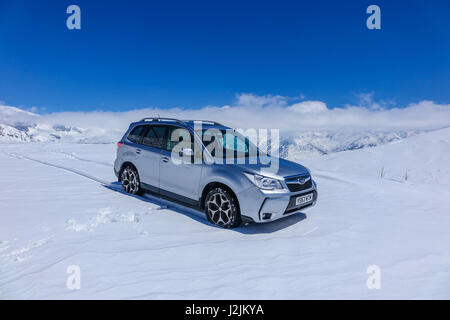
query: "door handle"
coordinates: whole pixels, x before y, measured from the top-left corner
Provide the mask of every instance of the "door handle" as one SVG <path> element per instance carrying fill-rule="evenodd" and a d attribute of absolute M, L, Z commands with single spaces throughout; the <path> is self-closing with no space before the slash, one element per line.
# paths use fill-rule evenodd
<path fill-rule="evenodd" d="M 167 163 L 169 160 L 169 158 L 167 157 L 162 157 L 162 161 Z"/>
<path fill-rule="evenodd" d="M 136 149 L 136 153 L 139 154 L 141 153 L 141 149 Z"/>

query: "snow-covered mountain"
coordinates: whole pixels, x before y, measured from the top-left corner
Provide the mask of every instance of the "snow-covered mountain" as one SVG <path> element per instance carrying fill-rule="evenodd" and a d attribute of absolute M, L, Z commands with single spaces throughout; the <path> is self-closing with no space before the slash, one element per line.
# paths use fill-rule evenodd
<path fill-rule="evenodd" d="M 11 126 L 3 124 L 0 124 L 0 141 L 1 143 L 12 142 L 27 142 L 32 141 L 32 138 L 27 132 L 23 131 Z"/>
<path fill-rule="evenodd" d="M 60 125 L 50 126 L 35 123 L 31 124 L 20 123 L 16 123 L 11 125 L 4 124 L 0 124 L 0 142 L 4 143 L 31 142 L 35 142 L 58 141 L 63 140 L 69 142 L 82 142 L 85 137 L 82 136 L 83 131 L 76 127 Z"/>
<path fill-rule="evenodd" d="M 16 107 L 8 106 L 0 106 L 0 120 L 4 121 L 5 122 L 9 122 L 14 121 L 20 117 L 26 118 L 30 117 L 34 117 L 38 116 L 37 114 L 27 111 L 21 109 Z"/>
<path fill-rule="evenodd" d="M 280 144 L 280 153 L 281 157 L 293 160 L 319 156 L 336 152 L 360 149 L 368 147 L 373 147 L 391 142 L 400 140 L 424 132 L 417 130 L 411 130 L 407 131 L 398 130 L 396 131 L 355 131 L 351 132 L 315 131 L 299 132 L 285 138 L 282 137 Z"/>
<path fill-rule="evenodd" d="M 124 131 L 116 129 L 103 128 L 100 122 L 97 128 L 82 128 L 66 123 L 62 123 L 55 121 L 44 120 L 40 115 L 22 110 L 18 108 L 5 106 L 0 106 L 0 143 L 42 142 L 64 142 L 87 143 L 111 143 L 116 142 L 120 138 Z M 63 122 L 69 122 L 67 119 Z"/>

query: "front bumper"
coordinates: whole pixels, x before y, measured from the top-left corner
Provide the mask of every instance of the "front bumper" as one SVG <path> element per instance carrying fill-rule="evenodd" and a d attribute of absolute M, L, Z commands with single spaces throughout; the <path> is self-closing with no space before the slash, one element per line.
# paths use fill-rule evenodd
<path fill-rule="evenodd" d="M 299 212 L 316 204 L 318 196 L 317 187 L 314 181 L 311 188 L 298 192 L 290 192 L 286 190 L 278 191 L 265 191 L 253 186 L 237 195 L 241 211 L 241 214 L 244 220 L 252 221 L 261 223 L 273 221 Z M 305 195 L 313 192 L 313 200 L 310 202 L 303 205 L 295 206 L 295 199 L 300 196 Z"/>

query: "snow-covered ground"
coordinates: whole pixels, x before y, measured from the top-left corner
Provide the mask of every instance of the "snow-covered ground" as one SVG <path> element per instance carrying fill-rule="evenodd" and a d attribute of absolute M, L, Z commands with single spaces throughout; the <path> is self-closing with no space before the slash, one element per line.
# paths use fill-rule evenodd
<path fill-rule="evenodd" d="M 0 298 L 74 299 L 79 298 L 97 299 L 101 298 L 202 299 L 231 298 L 237 299 L 382 298 L 450 298 L 450 129 L 443 129 L 372 148 L 340 152 L 300 161 L 311 169 L 319 187 L 319 200 L 316 206 L 304 212 L 270 224 L 252 225 L 232 230 L 217 229 L 205 220 L 202 213 L 148 196 L 134 197 L 121 192 L 112 170 L 115 153 L 115 144 L 31 143 L 0 145 L 0 166 L 2 181 L 0 191 Z M 81 290 L 70 290 L 66 287 L 67 267 L 78 265 L 81 271 Z M 366 285 L 368 265 L 378 265 L 381 270 L 381 289 L 369 290 Z"/>

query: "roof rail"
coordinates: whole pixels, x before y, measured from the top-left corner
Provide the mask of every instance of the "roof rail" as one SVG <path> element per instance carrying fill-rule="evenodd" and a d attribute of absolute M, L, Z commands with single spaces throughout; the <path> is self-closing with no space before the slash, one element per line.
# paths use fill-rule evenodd
<path fill-rule="evenodd" d="M 212 124 L 218 126 L 226 127 L 226 126 L 218 122 L 207 120 L 182 120 L 185 122 L 200 122 Z"/>
<path fill-rule="evenodd" d="M 141 122 L 150 121 L 173 121 L 181 124 L 185 124 L 185 122 L 181 120 L 173 118 L 154 117 L 147 117 L 142 119 L 141 118 Z"/>
<path fill-rule="evenodd" d="M 186 124 L 186 122 L 199 122 L 212 124 L 218 126 L 226 127 L 226 126 L 218 122 L 207 120 L 181 120 L 173 118 L 155 117 L 147 117 L 140 120 L 141 122 L 150 121 L 172 121 L 176 122 L 180 124 Z"/>

